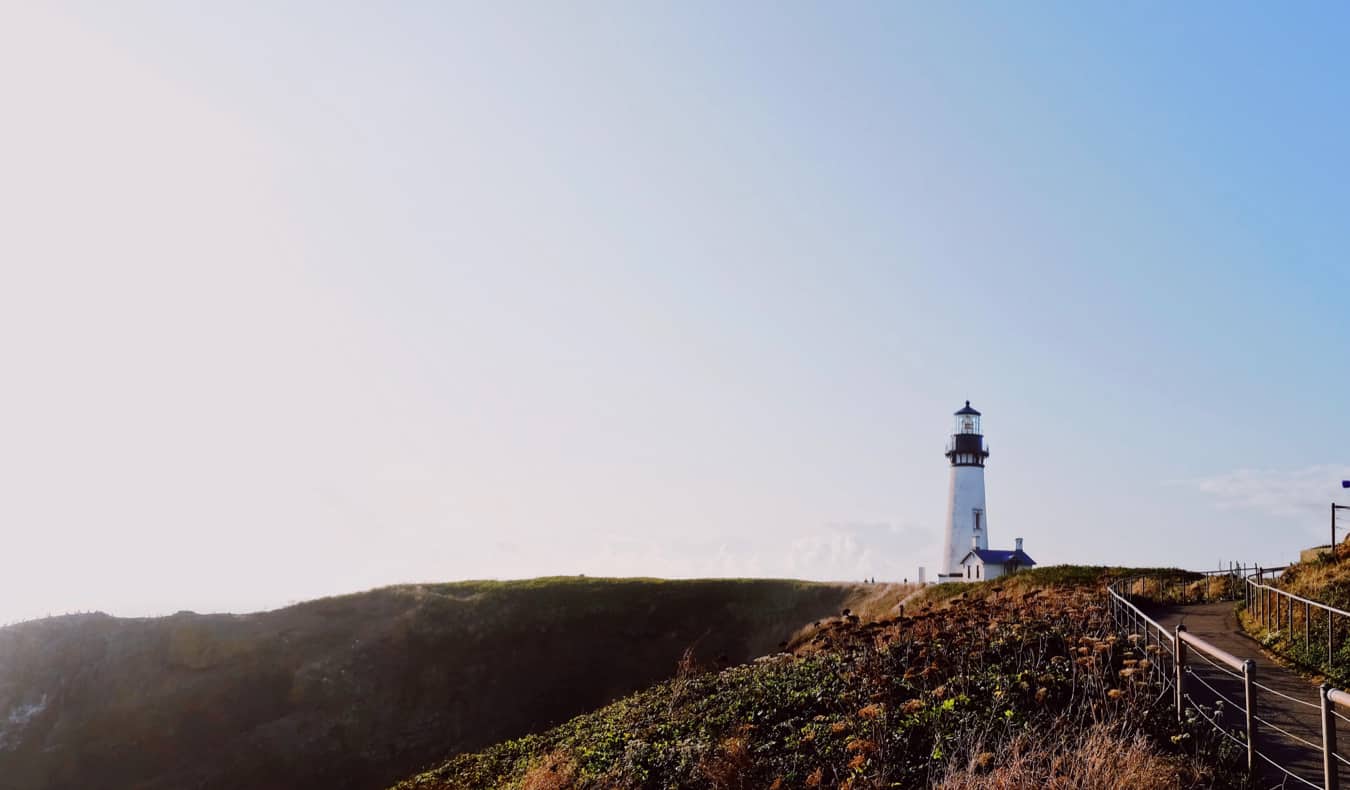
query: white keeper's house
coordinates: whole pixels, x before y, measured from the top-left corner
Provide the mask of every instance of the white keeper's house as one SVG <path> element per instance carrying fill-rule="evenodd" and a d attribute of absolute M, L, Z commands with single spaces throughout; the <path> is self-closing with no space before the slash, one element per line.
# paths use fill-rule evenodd
<path fill-rule="evenodd" d="M 981 414 L 966 401 L 963 408 L 955 412 L 955 426 L 945 453 L 951 468 L 947 525 L 939 581 L 971 581 L 991 579 L 1033 566 L 1035 562 L 1022 550 L 1022 538 L 1016 538 L 1016 548 L 1012 550 L 992 550 L 988 548 L 988 517 L 985 499 L 984 466 L 989 454 L 981 429 Z"/>

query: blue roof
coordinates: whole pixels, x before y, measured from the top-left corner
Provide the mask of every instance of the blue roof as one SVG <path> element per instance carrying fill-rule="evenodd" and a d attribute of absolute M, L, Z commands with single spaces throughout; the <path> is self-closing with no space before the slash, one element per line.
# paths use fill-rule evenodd
<path fill-rule="evenodd" d="M 1021 550 L 999 550 L 973 549 L 963 558 L 962 562 L 972 554 L 976 555 L 982 561 L 987 564 L 1007 564 L 1015 560 L 1020 565 L 1027 566 L 1036 565 L 1035 561 Z"/>

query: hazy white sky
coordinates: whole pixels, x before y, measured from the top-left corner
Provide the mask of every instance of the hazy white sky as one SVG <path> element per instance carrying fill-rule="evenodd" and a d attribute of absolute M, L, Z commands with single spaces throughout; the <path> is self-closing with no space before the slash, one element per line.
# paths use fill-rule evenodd
<path fill-rule="evenodd" d="M 1211 565 L 1226 559 L 1281 562 L 1322 537 L 1350 446 L 1347 296 L 1347 57 L 1326 14 L 1264 18 L 1265 8 L 1135 6 L 1090 14 L 1077 7 L 557 4 L 127 3 L 6 4 L 0 11 L 0 537 L 0 621 L 91 608 L 126 614 L 252 609 L 395 582 L 552 574 L 911 577 L 940 551 L 950 413 L 968 398 L 986 414 L 991 544 L 1022 538 L 1037 561 Z"/>

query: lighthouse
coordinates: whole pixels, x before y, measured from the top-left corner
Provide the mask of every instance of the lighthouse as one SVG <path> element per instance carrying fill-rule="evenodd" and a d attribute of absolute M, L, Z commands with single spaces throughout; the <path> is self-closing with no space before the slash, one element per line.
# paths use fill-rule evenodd
<path fill-rule="evenodd" d="M 939 573 L 940 580 L 962 578 L 967 574 L 961 563 L 970 551 L 988 549 L 988 520 L 985 497 L 984 466 L 989 453 L 980 429 L 981 414 L 966 401 L 965 406 L 954 413 L 954 428 L 945 453 L 950 463 L 950 477 L 946 532 Z"/>

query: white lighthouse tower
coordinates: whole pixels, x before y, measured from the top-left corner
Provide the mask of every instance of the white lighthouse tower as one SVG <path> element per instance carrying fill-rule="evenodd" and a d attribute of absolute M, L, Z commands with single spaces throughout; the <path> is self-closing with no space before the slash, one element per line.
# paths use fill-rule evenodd
<path fill-rule="evenodd" d="M 945 454 L 951 465 L 946 534 L 939 572 L 939 581 L 963 578 L 966 573 L 961 562 L 972 549 L 988 550 L 988 521 L 985 498 L 984 470 L 985 460 L 989 455 L 980 427 L 981 414 L 966 401 L 965 406 L 954 413 L 955 426 Z"/>

